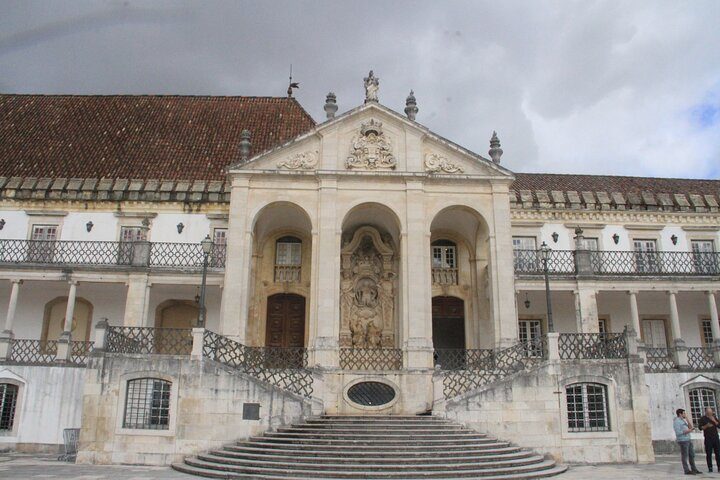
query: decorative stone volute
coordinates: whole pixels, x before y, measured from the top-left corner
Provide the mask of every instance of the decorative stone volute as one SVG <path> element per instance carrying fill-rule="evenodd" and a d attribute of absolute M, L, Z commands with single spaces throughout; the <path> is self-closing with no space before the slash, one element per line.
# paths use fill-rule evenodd
<path fill-rule="evenodd" d="M 416 98 L 412 89 L 406 99 L 406 106 L 404 110 L 409 120 L 415 121 L 417 114 L 419 110 L 417 106 Z"/>
<path fill-rule="evenodd" d="M 336 96 L 334 92 L 329 92 L 326 97 L 326 102 L 324 106 L 324 110 L 326 114 L 326 118 L 330 119 L 335 117 L 335 115 L 338 109 Z"/>
<path fill-rule="evenodd" d="M 426 153 L 424 163 L 426 171 L 435 173 L 439 172 L 452 173 L 461 173 L 465 170 L 461 166 L 445 157 L 436 153 Z"/>
<path fill-rule="evenodd" d="M 500 160 L 503 153 L 499 139 L 496 132 L 494 130 L 490 142 L 490 147 L 488 153 L 494 163 L 500 164 Z"/>
<path fill-rule="evenodd" d="M 284 168 L 292 170 L 301 169 L 306 169 L 308 170 L 313 169 L 317 166 L 318 160 L 318 151 L 305 151 L 290 156 L 285 160 L 278 163 L 276 168 Z"/>
<path fill-rule="evenodd" d="M 244 162 L 248 160 L 250 153 L 252 143 L 251 142 L 251 134 L 249 130 L 243 129 L 241 133 L 241 138 L 239 146 L 241 160 Z"/>

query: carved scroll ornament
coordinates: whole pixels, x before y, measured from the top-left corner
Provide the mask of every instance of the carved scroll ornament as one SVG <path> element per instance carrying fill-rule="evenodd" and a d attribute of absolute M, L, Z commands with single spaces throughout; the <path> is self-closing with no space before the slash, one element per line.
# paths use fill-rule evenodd
<path fill-rule="evenodd" d="M 425 167 L 426 171 L 435 173 L 439 172 L 452 173 L 461 173 L 464 171 L 462 167 L 455 162 L 451 161 L 445 157 L 435 153 L 430 153 L 425 156 Z"/>
<path fill-rule="evenodd" d="M 277 168 L 285 168 L 293 170 L 300 169 L 313 169 L 317 166 L 318 160 L 318 151 L 307 151 L 305 152 L 297 153 L 288 157 L 287 159 L 277 164 Z"/>

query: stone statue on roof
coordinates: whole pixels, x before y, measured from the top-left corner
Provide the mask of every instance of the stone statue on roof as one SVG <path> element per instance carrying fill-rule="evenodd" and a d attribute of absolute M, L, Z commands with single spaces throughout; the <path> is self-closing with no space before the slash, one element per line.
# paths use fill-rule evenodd
<path fill-rule="evenodd" d="M 365 103 L 371 101 L 378 102 L 379 78 L 375 77 L 373 72 L 371 69 L 368 76 L 364 78 L 364 85 L 366 94 Z"/>

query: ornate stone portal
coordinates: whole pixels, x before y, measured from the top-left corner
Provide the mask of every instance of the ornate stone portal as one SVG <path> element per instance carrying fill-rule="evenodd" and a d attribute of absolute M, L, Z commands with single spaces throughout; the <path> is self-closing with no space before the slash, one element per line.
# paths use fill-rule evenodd
<path fill-rule="evenodd" d="M 392 242 L 389 238 L 384 240 L 376 228 L 365 226 L 357 230 L 350 241 L 346 242 L 341 251 L 341 320 L 340 343 L 343 347 L 368 348 L 395 347 L 395 280 L 397 276 Z"/>

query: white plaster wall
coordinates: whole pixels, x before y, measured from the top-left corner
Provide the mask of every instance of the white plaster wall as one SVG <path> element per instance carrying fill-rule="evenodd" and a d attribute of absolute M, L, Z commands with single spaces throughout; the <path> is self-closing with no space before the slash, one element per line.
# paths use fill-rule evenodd
<path fill-rule="evenodd" d="M 4 210 L 0 212 L 0 218 L 4 219 L 6 223 L 0 233 L 0 239 L 26 239 L 28 235 L 28 217 L 22 210 Z"/>
<path fill-rule="evenodd" d="M 553 290 L 551 285 L 551 297 L 553 313 L 553 320 L 555 331 L 565 333 L 577 332 L 577 327 L 574 295 L 572 291 L 562 290 Z M 547 332 L 547 312 L 545 290 L 532 290 L 530 291 L 521 291 L 517 296 L 518 317 L 521 319 L 542 319 L 544 332 Z M 530 308 L 526 308 L 524 303 L 526 299 L 527 292 L 527 299 L 530 300 Z"/>
<path fill-rule="evenodd" d="M 13 366 L 0 366 L 0 383 L 4 378 L 21 382 L 19 397 L 20 402 L 16 408 L 17 436 L 0 436 L 0 449 L 38 450 L 44 447 L 55 450 L 63 443 L 62 429 L 67 428 L 81 428 L 82 400 L 85 368 L 67 367 L 24 366 L 11 365 Z"/>
<path fill-rule="evenodd" d="M 206 235 L 211 234 L 210 221 L 205 214 L 175 213 L 159 213 L 156 217 L 151 220 L 149 236 L 149 241 L 155 242 L 199 243 Z M 184 226 L 182 233 L 178 234 L 177 225 L 182 222 Z"/>

